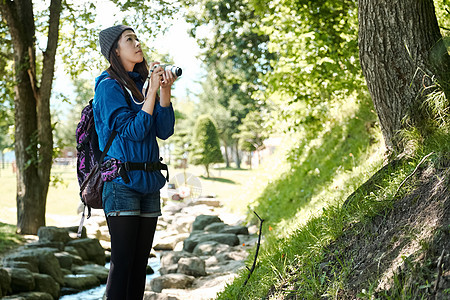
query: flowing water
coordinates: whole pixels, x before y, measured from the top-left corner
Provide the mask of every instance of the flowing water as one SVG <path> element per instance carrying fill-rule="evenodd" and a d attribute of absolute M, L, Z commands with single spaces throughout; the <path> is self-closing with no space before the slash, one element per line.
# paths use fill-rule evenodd
<path fill-rule="evenodd" d="M 67 295 L 60 297 L 60 300 L 98 300 L 103 299 L 106 287 L 106 283 L 99 286 L 88 290 L 86 290 L 75 294 Z M 160 276 L 159 270 L 160 268 L 160 255 L 157 251 L 156 256 L 148 259 L 148 265 L 154 270 L 154 274 L 146 275 L 146 282 L 148 283 L 154 278 Z M 109 268 L 109 262 L 104 266 Z"/>

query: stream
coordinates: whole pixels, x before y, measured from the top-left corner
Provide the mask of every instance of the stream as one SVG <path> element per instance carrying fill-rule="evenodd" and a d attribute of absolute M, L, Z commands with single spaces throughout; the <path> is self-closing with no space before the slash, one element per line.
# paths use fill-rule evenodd
<path fill-rule="evenodd" d="M 74 294 L 68 295 L 60 296 L 60 300 L 99 300 L 103 299 L 106 287 L 106 283 L 99 286 L 88 290 L 87 290 Z M 154 270 L 154 274 L 150 274 L 146 276 L 146 281 L 147 285 L 153 278 L 160 276 L 159 270 L 160 268 L 160 253 L 156 251 L 156 257 L 149 258 L 148 265 Z M 109 262 L 104 266 L 109 269 Z"/>

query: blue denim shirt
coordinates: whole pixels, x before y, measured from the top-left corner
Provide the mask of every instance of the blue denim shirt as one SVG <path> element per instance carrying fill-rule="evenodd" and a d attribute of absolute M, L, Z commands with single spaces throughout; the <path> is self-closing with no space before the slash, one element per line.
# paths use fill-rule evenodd
<path fill-rule="evenodd" d="M 110 148 L 105 159 L 115 158 L 123 162 L 155 162 L 159 160 L 159 149 L 156 137 L 164 140 L 171 136 L 174 131 L 175 118 L 172 105 L 165 107 L 160 106 L 159 102 L 155 104 L 153 116 L 141 110 L 142 106 L 131 100 L 131 106 L 126 102 L 125 92 L 116 80 L 109 78 L 109 74 L 105 71 L 96 79 L 93 106 L 95 125 L 99 139 L 99 149 L 103 150 L 112 132 L 117 130 L 117 134 Z M 113 180 L 142 193 L 149 193 L 156 192 L 165 185 L 165 178 L 160 171 L 149 172 L 143 171 L 128 171 L 130 181 L 127 185 L 120 176 Z M 143 81 L 140 75 L 134 72 L 129 72 L 129 76 L 134 80 L 139 90 L 142 90 Z"/>

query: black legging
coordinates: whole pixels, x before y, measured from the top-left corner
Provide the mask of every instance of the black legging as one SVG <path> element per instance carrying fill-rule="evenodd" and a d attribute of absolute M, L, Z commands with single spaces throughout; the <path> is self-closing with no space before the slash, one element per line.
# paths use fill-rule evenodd
<path fill-rule="evenodd" d="M 158 217 L 150 218 L 135 216 L 118 216 L 116 217 L 107 217 L 107 221 L 111 238 L 111 256 L 110 269 L 106 287 L 106 296 L 108 300 L 142 300 L 145 288 L 147 262 L 152 245 Z"/>

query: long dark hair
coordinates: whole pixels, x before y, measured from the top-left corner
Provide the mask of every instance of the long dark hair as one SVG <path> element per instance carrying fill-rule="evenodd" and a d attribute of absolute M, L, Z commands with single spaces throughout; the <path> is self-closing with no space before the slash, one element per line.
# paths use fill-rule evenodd
<path fill-rule="evenodd" d="M 127 87 L 133 94 L 133 98 L 143 102 L 144 96 L 138 89 L 132 78 L 128 74 L 128 73 L 123 66 L 115 50 L 118 48 L 118 43 L 120 36 L 114 43 L 111 49 L 110 54 L 110 66 L 107 71 L 111 78 L 116 80 Z M 144 57 L 142 62 L 135 64 L 133 71 L 139 73 L 141 76 L 142 80 L 146 80 L 149 72 L 148 69 L 148 65 Z"/>

